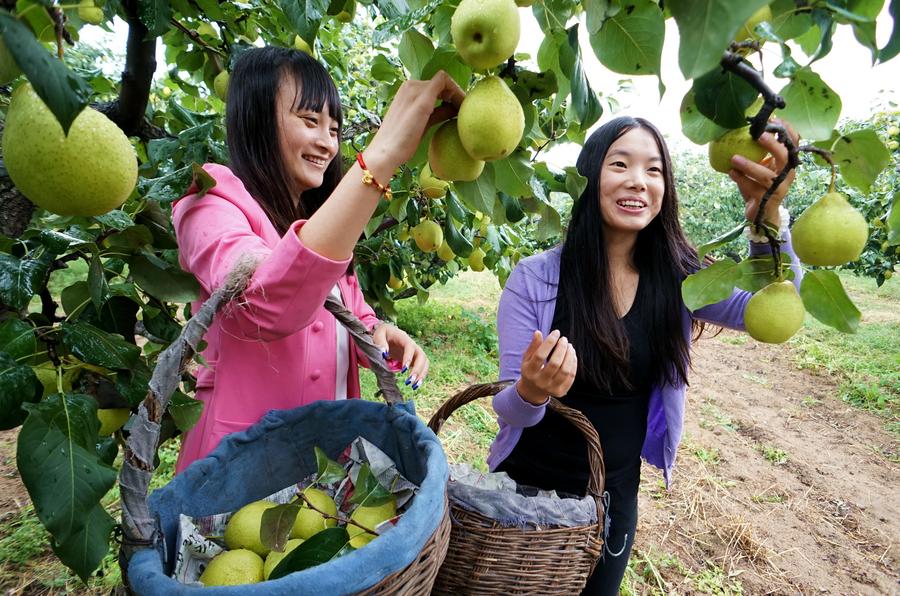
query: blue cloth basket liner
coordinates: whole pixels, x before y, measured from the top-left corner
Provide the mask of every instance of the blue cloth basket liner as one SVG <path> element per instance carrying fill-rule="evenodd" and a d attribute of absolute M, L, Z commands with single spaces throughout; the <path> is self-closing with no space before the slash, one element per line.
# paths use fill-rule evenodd
<path fill-rule="evenodd" d="M 158 518 L 166 549 L 147 548 L 136 552 L 128 565 L 128 578 L 132 590 L 139 595 L 205 594 L 242 596 L 271 595 L 326 595 L 351 594 L 370 588 L 389 575 L 406 567 L 417 557 L 443 517 L 449 466 L 436 435 L 415 415 L 412 401 L 396 406 L 354 399 L 337 401 L 321 401 L 291 410 L 270 411 L 257 424 L 242 432 L 228 435 L 208 457 L 195 462 L 164 487 L 151 493 L 148 506 Z M 236 510 L 244 504 L 262 498 L 317 471 L 313 446 L 318 446 L 334 459 L 359 435 L 389 454 L 404 476 L 421 488 L 394 528 L 361 549 L 327 563 L 271 581 L 242 586 L 201 588 L 186 586 L 168 576 L 174 566 L 179 515 L 202 516 Z"/>

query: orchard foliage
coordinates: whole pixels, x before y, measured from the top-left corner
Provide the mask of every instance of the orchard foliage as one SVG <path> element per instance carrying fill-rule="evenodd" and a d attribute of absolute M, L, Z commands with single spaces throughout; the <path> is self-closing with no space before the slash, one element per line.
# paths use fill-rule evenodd
<path fill-rule="evenodd" d="M 108 551 L 114 521 L 99 503 L 116 481 L 115 459 L 128 425 L 110 438 L 99 438 L 98 408 L 136 408 L 144 397 L 157 354 L 176 337 L 199 290 L 194 279 L 179 268 L 169 208 L 194 179 L 202 190 L 211 183 L 198 164 L 227 161 L 222 116 L 226 105 L 215 91 L 215 81 L 247 47 L 268 44 L 306 48 L 325 64 L 338 84 L 346 111 L 342 157 L 349 162 L 368 143 L 397 88 L 405 79 L 427 78 L 442 68 L 465 88 L 482 76 L 461 60 L 449 33 L 456 0 L 252 0 L 223 3 L 213 0 L 96 0 L 96 8 L 53 0 L 1 0 L 0 31 L 6 50 L 23 74 L 2 89 L 0 107 L 7 105 L 10 89 L 28 80 L 66 129 L 88 103 L 108 115 L 131 138 L 140 161 L 137 187 L 121 208 L 93 218 L 63 217 L 36 210 L 4 179 L 0 202 L 0 429 L 20 427 L 17 464 L 40 519 L 53 536 L 53 549 L 62 561 L 86 580 Z M 536 19 L 543 37 L 536 55 L 519 54 L 489 71 L 506 79 L 525 112 L 525 135 L 509 158 L 489 163 L 477 181 L 454 183 L 444 197 L 428 199 L 417 181 L 426 160 L 428 138 L 392 181 L 394 201 L 381 203 L 356 250 L 356 266 L 367 298 L 390 316 L 395 300 L 413 296 L 427 300 L 429 287 L 456 274 L 475 252 L 503 283 L 520 257 L 560 237 L 562 206 L 578 198 L 586 183 L 573 167 L 555 171 L 541 159 L 546 150 L 561 142 L 579 143 L 615 99 L 591 85 L 582 50 L 588 47 L 607 68 L 621 74 L 659 77 L 666 19 L 673 18 L 680 34 L 679 66 L 693 85 L 680 112 L 686 136 L 700 145 L 727 131 L 746 124 L 745 113 L 760 91 L 719 63 L 742 25 L 768 1 L 700 2 L 693 0 L 535 0 L 523 17 Z M 900 52 L 900 0 L 889 0 L 894 29 L 885 48 L 875 45 L 875 20 L 885 3 L 881 0 L 774 0 L 771 20 L 755 27 L 753 35 L 782 54 L 770 87 L 785 97 L 785 108 L 775 112 L 791 120 L 804 139 L 832 151 L 842 184 L 876 230 L 857 270 L 885 279 L 893 266 L 900 237 L 900 209 L 893 179 L 877 178 L 890 160 L 884 123 L 836 129 L 842 101 L 816 69 L 817 60 L 832 51 L 834 29 L 848 26 L 879 63 Z M 129 32 L 121 73 L 98 68 L 111 63 L 109 52 L 80 45 L 79 34 L 89 21 L 110 30 L 113 16 L 126 21 Z M 686 296 L 694 307 L 754 278 L 757 267 L 733 262 L 716 268 L 728 272 Z M 163 440 L 192 426 L 200 412 L 188 378 L 163 419 Z M 408 232 L 423 218 L 438 222 L 455 256 L 448 261 L 417 249 Z M 840 297 L 844 290 L 822 283 L 835 294 L 833 309 L 852 323 L 854 308 Z M 157 48 L 163 48 L 165 76 L 154 80 Z M 84 275 L 63 275 L 73 262 Z M 759 63 L 751 48 L 745 49 L 750 65 Z M 731 225 L 742 224 L 739 207 Z M 824 194 L 826 182 L 809 193 Z"/>

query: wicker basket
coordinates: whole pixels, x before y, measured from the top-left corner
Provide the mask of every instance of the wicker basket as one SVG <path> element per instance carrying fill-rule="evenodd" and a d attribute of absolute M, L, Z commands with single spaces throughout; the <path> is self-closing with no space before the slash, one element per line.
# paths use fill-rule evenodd
<path fill-rule="evenodd" d="M 604 520 L 602 501 L 605 473 L 602 452 L 596 430 L 583 414 L 551 398 L 549 407 L 570 421 L 586 437 L 590 467 L 588 494 L 596 501 L 597 523 L 585 526 L 544 529 L 527 529 L 504 527 L 493 519 L 450 503 L 451 530 L 450 545 L 433 590 L 433 594 L 578 594 L 583 588 L 602 552 Z M 509 383 L 476 384 L 450 398 L 431 418 L 428 426 L 436 433 L 456 409 L 478 398 L 494 395 Z"/>
<path fill-rule="evenodd" d="M 211 297 L 187 324 L 180 337 L 161 355 L 146 398 L 139 408 L 125 451 L 125 460 L 120 476 L 123 516 L 120 563 L 127 588 L 137 594 L 192 594 L 202 589 L 204 594 L 302 594 L 319 595 L 323 590 L 313 581 L 300 583 L 294 579 L 315 580 L 327 575 L 323 567 L 341 568 L 327 592 L 336 593 L 419 595 L 430 591 L 448 547 L 451 526 L 446 498 L 446 461 L 436 439 L 404 402 L 392 371 L 388 370 L 362 323 L 332 298 L 325 305 L 345 327 L 368 357 L 387 405 L 355 400 L 344 402 L 320 402 L 292 410 L 270 413 L 248 430 L 225 438 L 220 446 L 207 458 L 199 460 L 173 481 L 189 487 L 193 481 L 199 491 L 220 479 L 225 488 L 233 489 L 235 482 L 226 474 L 195 474 L 196 478 L 189 477 L 192 468 L 218 471 L 225 454 L 237 445 L 268 439 L 271 432 L 285 432 L 291 419 L 305 419 L 307 409 L 327 417 L 328 411 L 356 405 L 368 420 L 384 419 L 402 429 L 412 429 L 418 439 L 397 437 L 392 441 L 400 447 L 401 460 L 406 461 L 421 449 L 427 449 L 428 475 L 426 481 L 430 490 L 416 516 L 430 519 L 416 527 L 435 529 L 425 540 L 420 533 L 413 545 L 424 542 L 417 555 L 406 565 L 395 559 L 387 564 L 369 562 L 364 565 L 370 576 L 361 579 L 351 563 L 363 561 L 369 554 L 361 550 L 322 565 L 276 580 L 253 585 L 213 588 L 197 588 L 178 583 L 166 574 L 172 567 L 174 539 L 170 519 L 168 531 L 162 522 L 163 515 L 156 508 L 161 502 L 183 504 L 172 493 L 155 492 L 152 498 L 147 497 L 159 433 L 159 422 L 185 365 L 191 358 L 214 315 L 222 306 L 239 296 L 250 274 L 244 271 Z M 370 547 L 382 553 L 378 561 L 392 558 L 384 555 L 386 546 L 399 544 L 405 535 L 389 533 Z M 189 501 L 177 510 L 194 516 Z M 437 460 L 442 463 L 434 473 L 429 465 Z M 341 591 L 344 584 L 360 587 Z M 265 477 L 260 484 L 273 481 Z"/>

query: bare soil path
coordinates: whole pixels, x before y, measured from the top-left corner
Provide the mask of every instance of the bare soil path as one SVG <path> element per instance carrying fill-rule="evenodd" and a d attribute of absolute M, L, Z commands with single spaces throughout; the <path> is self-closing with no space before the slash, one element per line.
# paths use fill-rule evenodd
<path fill-rule="evenodd" d="M 740 334 L 728 331 L 696 344 L 684 440 L 670 492 L 661 489 L 661 475 L 645 465 L 636 546 L 645 582 L 669 593 L 730 593 L 738 585 L 749 594 L 900 594 L 900 559 L 897 542 L 900 537 L 900 466 L 884 454 L 897 454 L 897 438 L 884 430 L 884 420 L 840 401 L 835 379 L 794 368 L 789 348 L 742 341 Z"/>

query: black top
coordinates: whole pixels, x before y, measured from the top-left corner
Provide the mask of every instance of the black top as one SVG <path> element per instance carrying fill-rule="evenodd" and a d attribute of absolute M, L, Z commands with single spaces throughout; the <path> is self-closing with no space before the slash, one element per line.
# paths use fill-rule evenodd
<path fill-rule="evenodd" d="M 654 381 L 650 378 L 652 357 L 646 292 L 640 280 L 633 305 L 622 319 L 629 344 L 629 364 L 628 379 L 632 386 L 627 388 L 617 380 L 609 392 L 587 382 L 581 375 L 577 376 L 569 392 L 561 401 L 566 405 L 582 412 L 596 428 L 604 455 L 607 485 L 640 479 L 640 455 L 646 432 L 650 389 Z M 518 483 L 580 496 L 585 494 L 588 480 L 587 448 L 585 438 L 573 425 L 548 408 L 545 415 L 537 425 L 523 429 L 522 435 L 510 454 L 496 469 L 507 472 Z M 572 338 L 574 334 L 561 294 L 557 300 L 551 329 L 561 329 L 566 337 Z"/>

